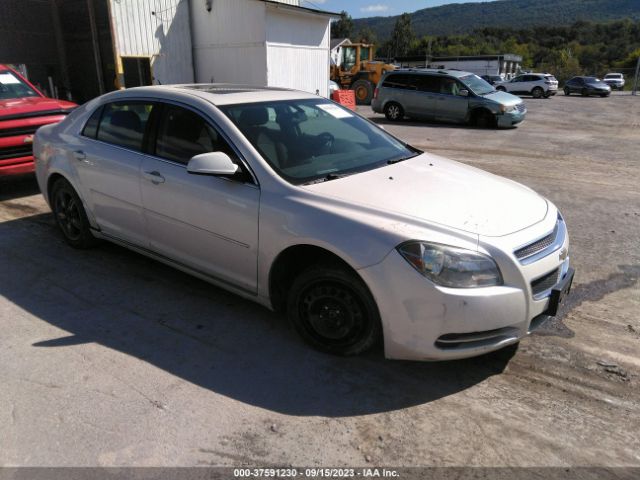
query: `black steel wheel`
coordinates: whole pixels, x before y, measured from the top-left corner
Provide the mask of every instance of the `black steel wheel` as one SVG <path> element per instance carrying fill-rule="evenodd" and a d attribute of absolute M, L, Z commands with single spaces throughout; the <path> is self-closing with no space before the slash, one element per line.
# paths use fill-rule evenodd
<path fill-rule="evenodd" d="M 372 347 L 381 338 L 381 325 L 377 307 L 365 284 L 354 274 L 340 267 L 329 267 L 316 266 L 308 269 L 296 278 L 290 288 L 287 305 L 287 312 L 289 320 L 300 336 L 309 344 L 315 348 L 328 353 L 347 356 L 361 353 Z"/>
<path fill-rule="evenodd" d="M 491 128 L 496 127 L 497 124 L 495 116 L 488 111 L 483 109 L 474 112 L 472 117 L 474 125 L 480 128 Z"/>
<path fill-rule="evenodd" d="M 390 121 L 401 121 L 404 117 L 404 111 L 401 105 L 395 102 L 391 102 L 386 105 L 384 109 L 385 117 Z"/>
<path fill-rule="evenodd" d="M 87 217 L 81 200 L 71 185 L 67 180 L 61 178 L 56 181 L 51 190 L 51 196 L 50 201 L 52 210 L 57 224 L 66 242 L 73 247 L 82 249 L 94 246 L 97 242 L 96 238 L 92 235 Z"/>

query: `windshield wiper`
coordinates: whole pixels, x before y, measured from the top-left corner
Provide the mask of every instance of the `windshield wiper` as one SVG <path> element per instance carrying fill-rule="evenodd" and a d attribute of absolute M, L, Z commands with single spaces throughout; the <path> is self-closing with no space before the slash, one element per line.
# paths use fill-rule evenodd
<path fill-rule="evenodd" d="M 335 173 L 331 172 L 333 173 L 328 173 L 326 176 L 314 179 L 307 182 L 302 183 L 302 185 L 310 185 L 338 179 L 351 175 L 350 173 L 339 174 Z"/>
<path fill-rule="evenodd" d="M 398 163 L 415 157 L 419 155 L 420 155 L 420 153 L 416 153 L 414 154 L 406 157 L 402 157 L 397 159 L 392 159 L 387 161 L 387 165 L 390 165 Z"/>

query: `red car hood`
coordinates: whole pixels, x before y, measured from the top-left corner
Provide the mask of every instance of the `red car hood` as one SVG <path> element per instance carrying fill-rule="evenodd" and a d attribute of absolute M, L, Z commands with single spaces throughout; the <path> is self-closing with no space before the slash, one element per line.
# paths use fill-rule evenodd
<path fill-rule="evenodd" d="M 71 102 L 43 97 L 27 97 L 23 98 L 5 99 L 0 100 L 0 121 L 5 117 L 15 117 L 23 115 L 30 116 L 35 113 L 44 113 L 48 112 L 55 113 L 62 111 L 68 111 L 74 109 L 77 105 Z"/>

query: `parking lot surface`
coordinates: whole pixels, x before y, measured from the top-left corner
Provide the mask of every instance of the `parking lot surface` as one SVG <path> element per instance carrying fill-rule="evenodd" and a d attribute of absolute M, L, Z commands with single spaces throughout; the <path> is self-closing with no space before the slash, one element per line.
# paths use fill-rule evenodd
<path fill-rule="evenodd" d="M 614 93 L 610 98 L 557 97 L 543 100 L 525 99 L 529 111 L 526 121 L 516 129 L 492 130 L 408 121 L 395 124 L 361 106 L 358 111 L 415 146 L 524 183 L 552 200 L 561 209 L 570 229 L 572 262 L 577 271 L 573 290 L 560 317 L 510 351 L 457 362 L 421 363 L 386 361 L 379 350 L 358 358 L 335 358 L 308 349 L 276 314 L 142 256 L 109 244 L 87 251 L 74 251 L 63 242 L 32 176 L 0 180 L 0 321 L 2 336 L 0 358 L 0 466 L 179 466 L 185 465 L 334 466 L 640 466 L 640 97 Z"/>

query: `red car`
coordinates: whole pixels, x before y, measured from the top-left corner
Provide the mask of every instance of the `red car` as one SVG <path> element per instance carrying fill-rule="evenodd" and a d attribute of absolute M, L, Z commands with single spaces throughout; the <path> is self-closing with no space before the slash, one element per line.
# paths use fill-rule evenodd
<path fill-rule="evenodd" d="M 75 103 L 45 97 L 41 92 L 16 71 L 6 65 L 0 64 L 0 176 L 20 174 L 32 172 L 34 168 L 32 149 L 33 135 L 40 126 L 58 122 L 64 118 L 70 111 L 77 107 Z"/>

